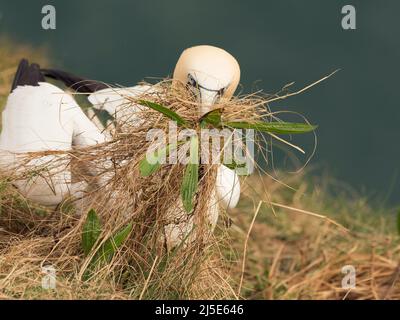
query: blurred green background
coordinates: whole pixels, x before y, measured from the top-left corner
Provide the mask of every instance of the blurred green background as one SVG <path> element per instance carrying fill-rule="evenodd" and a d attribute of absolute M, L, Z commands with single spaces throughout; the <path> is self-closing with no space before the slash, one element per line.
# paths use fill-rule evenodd
<path fill-rule="evenodd" d="M 97 79 L 122 85 L 132 85 L 146 77 L 163 77 L 171 74 L 180 52 L 187 47 L 200 44 L 210 44 L 224 48 L 235 56 L 241 64 L 243 91 L 249 92 L 257 88 L 273 93 L 289 82 L 296 81 L 294 88 L 299 88 L 324 76 L 337 68 L 342 70 L 333 77 L 301 95 L 271 106 L 275 110 L 287 109 L 303 113 L 311 122 L 319 125 L 317 152 L 310 164 L 316 173 L 328 172 L 374 199 L 388 200 L 392 204 L 399 203 L 400 185 L 398 176 L 399 158 L 400 117 L 398 79 L 400 52 L 400 1 L 320 1 L 316 0 L 232 1 L 183 1 L 72 0 L 66 1 L 0 0 L 0 34 L 6 34 L 13 40 L 36 45 L 47 45 L 51 51 L 54 65 L 91 79 Z M 47 4 L 55 5 L 57 12 L 57 28 L 54 32 L 41 29 L 41 8 Z M 357 11 L 357 30 L 343 30 L 341 26 L 341 8 L 348 3 L 354 5 Z M 312 150 L 313 137 L 309 136 L 295 140 Z M 277 166 L 284 165 L 284 161 L 278 161 Z"/>

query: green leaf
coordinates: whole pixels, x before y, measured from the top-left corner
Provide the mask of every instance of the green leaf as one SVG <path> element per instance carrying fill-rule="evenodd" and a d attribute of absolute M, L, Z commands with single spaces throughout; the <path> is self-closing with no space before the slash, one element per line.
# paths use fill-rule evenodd
<path fill-rule="evenodd" d="M 183 126 L 187 125 L 186 124 L 185 120 L 178 115 L 178 114 L 171 110 L 159 104 L 152 102 L 144 100 L 139 100 L 138 104 L 148 107 L 161 113 L 172 120 L 176 121 L 178 125 Z"/>
<path fill-rule="evenodd" d="M 221 125 L 221 123 L 222 109 L 215 109 L 205 114 L 200 120 L 201 125 L 203 126 L 207 124 L 209 124 L 215 127 L 220 127 Z"/>
<path fill-rule="evenodd" d="M 254 123 L 242 122 L 230 122 L 223 125 L 238 129 L 253 129 L 259 131 L 272 133 L 277 134 L 300 134 L 310 132 L 316 130 L 317 126 L 304 123 L 298 123 L 276 122 L 271 123 L 263 122 Z"/>
<path fill-rule="evenodd" d="M 246 168 L 247 164 L 248 163 L 240 164 L 236 163 L 233 159 L 232 161 L 233 162 L 228 164 L 223 162 L 223 165 L 227 167 L 232 170 L 234 170 L 240 168 Z"/>
<path fill-rule="evenodd" d="M 190 213 L 194 207 L 193 200 L 198 188 L 198 182 L 199 174 L 198 176 L 199 168 L 199 142 L 197 136 L 192 136 L 190 143 L 190 161 L 187 165 L 185 171 L 181 188 L 181 194 L 183 205 L 187 213 Z"/>
<path fill-rule="evenodd" d="M 127 238 L 131 232 L 133 227 L 132 223 L 131 223 L 119 231 L 113 236 L 109 239 L 104 242 L 103 244 L 97 251 L 93 257 L 83 275 L 82 279 L 85 281 L 89 280 L 95 270 L 97 265 L 98 265 L 102 262 L 110 262 L 114 255 L 116 251 L 120 248 Z"/>
<path fill-rule="evenodd" d="M 103 261 L 107 262 L 111 261 L 111 260 L 115 253 L 122 245 L 128 237 L 131 232 L 133 227 L 133 226 L 132 222 L 125 227 L 103 243 L 103 244 L 99 249 L 94 258 L 95 263 L 97 263 L 97 261 Z"/>
<path fill-rule="evenodd" d="M 163 158 L 167 157 L 172 150 L 177 148 L 177 144 L 175 142 L 153 152 L 151 155 L 155 161 L 154 165 L 148 161 L 147 156 L 143 159 L 140 161 L 139 165 L 140 175 L 143 177 L 147 177 L 151 175 L 155 172 L 161 167 L 162 161 Z"/>
<path fill-rule="evenodd" d="M 101 232 L 101 224 L 98 216 L 95 210 L 91 209 L 88 213 L 87 218 L 83 227 L 82 238 L 82 245 L 84 252 L 86 256 L 90 253 L 99 236 Z"/>

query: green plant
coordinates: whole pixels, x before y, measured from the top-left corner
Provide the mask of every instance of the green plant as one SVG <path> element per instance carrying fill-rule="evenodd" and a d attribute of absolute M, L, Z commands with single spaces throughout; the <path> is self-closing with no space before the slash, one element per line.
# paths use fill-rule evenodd
<path fill-rule="evenodd" d="M 264 132 L 272 134 L 298 134 L 310 132 L 316 129 L 317 126 L 305 123 L 271 122 L 265 122 L 261 121 L 255 122 L 230 122 L 224 123 L 222 120 L 223 109 L 216 109 L 209 112 L 200 118 L 197 123 L 190 123 L 169 108 L 156 103 L 143 100 L 140 100 L 138 103 L 143 106 L 150 108 L 161 113 L 168 118 L 176 122 L 178 126 L 193 129 L 210 127 L 217 129 L 227 128 L 240 129 L 252 129 L 259 132 Z M 199 142 L 197 136 L 192 136 L 190 140 L 190 160 L 186 167 L 181 187 L 181 196 L 184 208 L 189 214 L 194 208 L 193 200 L 197 191 L 199 176 Z M 171 150 L 177 148 L 178 144 L 170 144 L 152 154 L 154 161 L 150 163 L 147 156 L 140 161 L 139 168 L 141 176 L 146 177 L 151 175 L 157 171 L 161 166 L 161 159 L 168 155 Z M 232 169 L 236 169 L 236 164 L 227 166 Z"/>
<path fill-rule="evenodd" d="M 128 237 L 133 227 L 132 223 L 129 224 L 104 241 L 100 241 L 99 238 L 101 234 L 101 228 L 102 228 L 100 220 L 95 210 L 91 209 L 88 213 L 87 218 L 83 227 L 82 238 L 82 247 L 86 256 L 89 256 L 94 248 L 96 248 L 96 243 L 102 243 L 100 247 L 98 247 L 89 264 L 87 271 L 84 275 L 84 278 L 87 279 L 93 269 L 98 265 L 103 262 L 107 263 L 111 261 L 114 255 Z"/>
<path fill-rule="evenodd" d="M 101 223 L 97 214 L 95 210 L 91 209 L 88 213 L 86 221 L 83 227 L 82 238 L 82 247 L 84 252 L 86 256 L 90 253 L 101 233 Z"/>

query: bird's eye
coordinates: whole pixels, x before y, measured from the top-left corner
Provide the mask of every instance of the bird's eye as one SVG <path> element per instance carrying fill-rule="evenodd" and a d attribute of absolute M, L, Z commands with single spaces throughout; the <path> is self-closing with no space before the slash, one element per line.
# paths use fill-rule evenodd
<path fill-rule="evenodd" d="M 197 87 L 197 83 L 195 79 L 189 74 L 188 76 L 188 80 L 187 84 L 193 87 Z"/>

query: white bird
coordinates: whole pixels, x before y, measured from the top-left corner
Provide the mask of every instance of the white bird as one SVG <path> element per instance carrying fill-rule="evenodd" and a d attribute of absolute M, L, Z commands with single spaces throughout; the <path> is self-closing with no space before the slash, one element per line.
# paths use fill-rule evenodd
<path fill-rule="evenodd" d="M 225 50 L 211 46 L 197 46 L 185 50 L 180 57 L 174 71 L 173 80 L 187 84 L 189 89 L 195 94 L 201 107 L 198 111 L 200 116 L 210 111 L 212 107 L 218 100 L 223 99 L 229 100 L 233 95 L 240 81 L 240 68 L 236 59 Z M 139 125 L 141 120 L 139 115 L 135 115 L 136 111 L 140 110 L 144 107 L 138 105 L 126 108 L 132 103 L 123 97 L 129 96 L 137 98 L 144 94 L 148 94 L 154 91 L 153 87 L 146 85 L 141 85 L 129 88 L 110 88 L 97 91 L 88 96 L 94 108 L 105 110 L 110 114 L 114 116 L 117 122 L 123 123 L 127 122 L 131 125 Z M 236 207 L 240 197 L 240 183 L 236 172 L 221 164 L 218 169 L 216 180 L 216 189 L 210 200 L 209 209 L 209 220 L 212 231 L 215 227 L 218 219 L 220 205 L 225 209 Z M 172 220 L 182 220 L 182 222 L 169 224 L 165 228 L 165 236 L 168 247 L 173 247 L 179 244 L 193 228 L 193 218 L 187 219 L 187 215 L 183 208 L 182 203 L 178 202 L 167 214 Z"/>
<path fill-rule="evenodd" d="M 75 147 L 94 145 L 105 141 L 105 137 L 86 116 L 72 97 L 61 89 L 51 84 L 46 83 L 39 66 L 35 64 L 29 65 L 28 61 L 22 59 L 16 74 L 11 93 L 8 98 L 2 117 L 3 128 L 0 137 L 0 150 L 1 156 L 0 165 L 3 170 L 15 168 L 19 170 L 32 171 L 32 177 L 13 182 L 14 184 L 24 196 L 44 206 L 55 207 L 68 196 L 79 196 L 85 187 L 83 183 L 72 183 L 71 174 L 69 167 L 69 159 L 64 156 L 55 154 L 33 159 L 26 164 L 25 168 L 18 168 L 22 161 L 22 157 L 28 152 L 59 151 L 67 151 Z"/>
<path fill-rule="evenodd" d="M 181 55 L 176 65 L 172 79 L 187 84 L 189 89 L 197 96 L 201 108 L 198 112 L 202 115 L 210 111 L 214 103 L 221 99 L 229 100 L 233 95 L 240 81 L 240 68 L 236 59 L 230 54 L 224 50 L 213 46 L 203 45 L 186 49 Z M 136 112 L 145 108 L 139 105 L 133 105 L 126 97 L 140 98 L 141 95 L 152 93 L 155 89 L 149 85 L 140 85 L 124 88 L 110 88 L 99 82 L 86 80 L 59 70 L 41 70 L 47 76 L 61 81 L 75 90 L 82 92 L 91 93 L 88 98 L 94 109 L 107 111 L 120 124 L 127 123 L 138 126 L 143 121 Z M 217 176 L 216 188 L 219 202 L 224 208 L 232 208 L 236 206 L 240 197 L 240 185 L 238 177 L 234 171 L 224 166 L 220 166 Z M 94 117 L 94 121 L 100 130 L 104 131 L 104 126 Z"/>
<path fill-rule="evenodd" d="M 12 154 L 26 152 L 52 150 L 69 150 L 73 145 L 84 146 L 103 142 L 106 138 L 100 132 L 104 129 L 99 121 L 95 121 L 97 128 L 79 108 L 74 99 L 63 91 L 52 85 L 44 83 L 43 75 L 59 80 L 76 91 L 91 93 L 88 99 L 95 109 L 105 110 L 122 123 L 128 121 L 137 126 L 142 120 L 135 112 L 144 107 L 138 106 L 126 107 L 131 101 L 124 101 L 123 96 L 137 97 L 152 90 L 151 86 L 140 85 L 130 88 L 108 88 L 100 83 L 90 81 L 90 85 L 82 79 L 62 71 L 45 69 L 39 70 L 37 65 L 35 75 L 40 80 L 30 81 L 27 85 L 16 76 L 17 84 L 10 96 L 3 114 L 4 127 L 1 136 L 0 149 Z M 202 115 L 210 111 L 214 103 L 221 99 L 231 99 L 240 81 L 240 68 L 235 58 L 223 49 L 210 46 L 197 46 L 184 51 L 178 61 L 174 73 L 173 79 L 185 83 L 196 96 L 201 107 L 197 112 Z M 79 193 L 85 186 L 74 186 L 71 182 L 71 174 L 69 170 L 57 172 L 55 192 L 49 188 L 44 180 L 40 178 L 31 183 L 23 180 L 17 187 L 29 198 L 45 205 L 57 205 L 68 193 Z M 220 164 L 216 179 L 216 189 L 209 202 L 209 220 L 212 231 L 217 223 L 220 205 L 224 208 L 234 208 L 240 199 L 240 185 L 237 173 Z M 166 214 L 174 221 L 185 216 L 181 223 L 171 223 L 165 227 L 165 240 L 169 248 L 176 246 L 191 232 L 194 224 L 193 217 L 188 220 L 181 201 Z M 56 160 L 56 155 L 35 160 L 32 166 L 44 162 Z M 16 157 L 8 157 L 5 164 L 15 164 Z"/>

